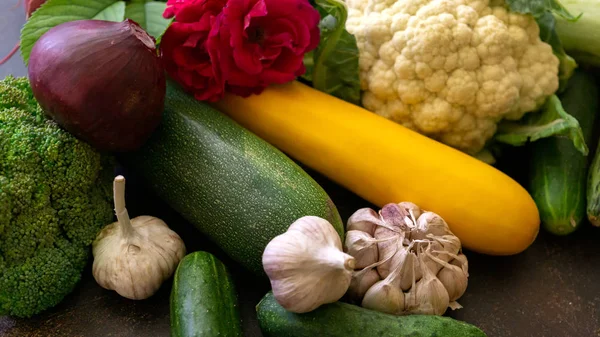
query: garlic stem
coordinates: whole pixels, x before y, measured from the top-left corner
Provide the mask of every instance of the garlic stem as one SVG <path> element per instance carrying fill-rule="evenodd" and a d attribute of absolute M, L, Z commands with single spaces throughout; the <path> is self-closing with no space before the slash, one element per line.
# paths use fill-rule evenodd
<path fill-rule="evenodd" d="M 114 179 L 113 188 L 113 194 L 114 198 L 115 210 L 120 229 L 124 238 L 128 238 L 132 236 L 134 232 L 127 210 L 125 206 L 125 179 L 121 174 Z"/>

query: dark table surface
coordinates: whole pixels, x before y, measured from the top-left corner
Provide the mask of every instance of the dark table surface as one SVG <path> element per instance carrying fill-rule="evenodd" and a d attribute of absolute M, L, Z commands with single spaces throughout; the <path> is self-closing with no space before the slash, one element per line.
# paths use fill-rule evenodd
<path fill-rule="evenodd" d="M 600 230 L 587 225 L 572 236 L 561 238 L 542 233 L 530 248 L 518 256 L 502 257 L 486 256 L 467 251 L 470 268 L 469 286 L 466 293 L 459 301 L 465 308 L 447 314 L 453 317 L 480 326 L 490 337 L 527 336 L 600 336 L 600 249 L 598 245 Z M 136 302 L 124 299 L 113 292 L 104 290 L 97 285 L 88 268 L 79 287 L 58 306 L 39 316 L 27 320 L 0 317 L 0 336 L 79 337 L 112 336 L 117 337 L 169 337 L 169 304 L 170 282 L 166 282 L 162 289 L 151 299 Z M 269 288 L 268 284 L 262 283 L 229 259 L 216 247 L 205 239 L 181 218 L 145 189 L 142 182 L 128 175 L 128 206 L 131 217 L 148 213 L 163 219 L 185 239 L 189 251 L 206 250 L 212 252 L 229 266 L 236 280 L 244 323 L 245 337 L 257 337 L 261 334 L 256 322 L 254 307 Z M 0 0 L 0 57 L 8 52 L 17 40 L 24 18 L 22 8 L 10 9 L 17 0 Z M 313 172 L 308 171 L 326 190 L 337 205 L 344 220 L 358 208 L 370 206 L 367 202 Z M 10 62 L 0 67 L 0 79 L 9 74 L 25 76 L 26 70 L 18 54 Z"/>

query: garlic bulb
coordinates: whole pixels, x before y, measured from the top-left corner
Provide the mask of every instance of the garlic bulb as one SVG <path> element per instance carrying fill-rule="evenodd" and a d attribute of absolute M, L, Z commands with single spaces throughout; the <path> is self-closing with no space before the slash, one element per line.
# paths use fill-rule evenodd
<path fill-rule="evenodd" d="M 114 199 L 116 216 L 118 221 L 105 227 L 98 235 L 93 244 L 93 275 L 98 284 L 106 289 L 115 291 L 122 296 L 134 300 L 146 299 L 154 294 L 165 280 L 172 276 L 179 262 L 186 255 L 186 249 L 182 239 L 160 219 L 149 216 L 140 216 L 130 220 L 125 204 L 125 177 L 117 176 L 114 180 Z"/>
<path fill-rule="evenodd" d="M 421 209 L 412 202 L 402 202 L 398 204 L 387 204 L 379 212 L 366 208 L 361 209 L 351 216 L 347 226 L 350 239 L 346 243 L 353 247 L 346 252 L 365 262 L 358 265 L 347 297 L 367 308 L 398 315 L 415 314 L 443 315 L 448 307 L 454 309 L 462 307 L 456 301 L 465 293 L 468 282 L 468 262 L 466 257 L 461 251 L 461 242 L 452 232 L 442 217 L 435 213 Z M 378 261 L 374 263 L 372 258 L 366 259 L 363 245 L 358 244 L 367 242 L 377 249 Z M 375 252 L 369 251 L 369 257 L 375 256 Z M 374 269 L 379 277 L 373 274 Z M 365 286 L 370 286 L 365 292 Z M 360 235 L 357 231 L 365 232 Z M 366 263 L 370 264 L 361 269 Z M 403 303 L 398 302 L 403 298 Z"/>
<path fill-rule="evenodd" d="M 343 252 L 341 239 L 331 224 L 324 219 L 313 216 L 305 216 L 294 222 L 287 231 L 271 240 L 266 247 L 262 257 L 263 267 L 270 280 L 274 296 L 278 303 L 288 311 L 299 313 L 309 312 L 324 304 L 335 302 L 345 294 L 349 287 L 355 266 L 355 258 Z"/>

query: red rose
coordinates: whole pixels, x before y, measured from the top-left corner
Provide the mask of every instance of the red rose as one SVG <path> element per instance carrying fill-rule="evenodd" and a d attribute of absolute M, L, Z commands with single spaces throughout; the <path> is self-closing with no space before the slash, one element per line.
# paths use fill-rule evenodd
<path fill-rule="evenodd" d="M 202 1 L 188 1 L 185 6 L 180 6 L 176 14 L 176 19 L 169 27 L 162 38 L 160 47 L 162 51 L 167 73 L 185 88 L 194 93 L 197 100 L 216 101 L 224 95 L 224 84 L 218 64 L 213 61 L 217 58 L 218 40 L 209 38 L 213 34 L 219 33 L 212 29 L 225 4 L 226 0 L 204 0 Z"/>
<path fill-rule="evenodd" d="M 307 0 L 229 0 L 224 10 L 219 27 L 219 58 L 220 66 L 223 76 L 226 80 L 227 89 L 233 93 L 243 96 L 260 93 L 269 84 L 280 84 L 288 82 L 303 74 L 306 70 L 303 63 L 304 54 L 316 48 L 319 42 L 320 34 L 318 27 L 320 16 L 317 10 L 312 7 Z"/>
<path fill-rule="evenodd" d="M 279 84 L 288 82 L 303 74 L 306 70 L 303 63 L 304 54 L 316 48 L 320 38 L 318 26 L 320 15 L 306 0 L 168 0 L 168 6 L 163 15 L 167 17 L 175 16 L 175 20 L 167 30 L 162 39 L 161 46 L 168 74 L 194 94 L 198 100 L 214 101 L 222 98 L 225 90 L 245 97 L 253 94 L 260 94 L 269 84 Z"/>
<path fill-rule="evenodd" d="M 194 4 L 198 1 L 194 0 L 168 0 L 166 6 L 167 4 L 167 9 L 166 7 L 164 14 L 163 12 L 163 17 L 169 19 L 175 17 L 178 12 L 185 6 L 190 4 Z"/>

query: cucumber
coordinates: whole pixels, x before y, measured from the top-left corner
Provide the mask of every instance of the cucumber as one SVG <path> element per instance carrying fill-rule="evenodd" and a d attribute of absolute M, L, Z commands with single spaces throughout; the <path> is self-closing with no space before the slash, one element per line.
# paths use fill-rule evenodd
<path fill-rule="evenodd" d="M 555 137 L 535 141 L 529 145 L 530 160 L 529 177 L 529 190 L 538 207 L 543 228 L 550 233 L 557 235 L 566 235 L 575 231 L 586 217 L 586 201 L 587 177 L 590 160 L 590 156 L 583 156 L 573 145 L 570 139 Z M 570 80 L 565 92 L 560 96 L 564 109 L 579 121 L 586 144 L 591 145 L 598 106 L 598 88 L 593 76 L 577 70 Z"/>
<path fill-rule="evenodd" d="M 235 288 L 232 278 L 224 264 L 209 252 L 194 252 L 184 257 L 179 264 L 176 271 L 171 292 L 170 303 L 171 337 L 212 337 L 216 336 L 229 337 L 239 337 L 243 336 Z"/>
<path fill-rule="evenodd" d="M 168 83 L 162 123 L 142 148 L 138 151 L 122 156 L 123 165 L 141 177 L 161 199 L 215 243 L 234 260 L 264 279 L 267 277 L 262 267 L 262 253 L 269 241 L 276 236 L 285 232 L 291 224 L 299 218 L 309 215 L 321 217 L 329 221 L 339 234 L 343 243 L 344 227 L 336 207 L 325 191 L 301 168 L 284 154 L 212 107 L 196 100 L 172 83 Z"/>
<path fill-rule="evenodd" d="M 257 306 L 257 314 L 260 327 L 265 337 L 365 337 L 369 336 L 386 337 L 440 337 L 486 337 L 485 333 L 475 326 L 447 317 L 428 315 L 395 316 L 374 311 L 357 306 L 341 302 L 324 305 L 309 313 L 299 314 L 286 311 L 275 299 L 271 291 L 263 297 Z"/>
<path fill-rule="evenodd" d="M 597 144 L 597 148 L 590 166 L 588 174 L 587 197 L 587 209 L 586 211 L 588 219 L 593 226 L 600 227 L 600 144 Z M 597 96 L 594 96 L 594 99 L 597 100 Z"/>

